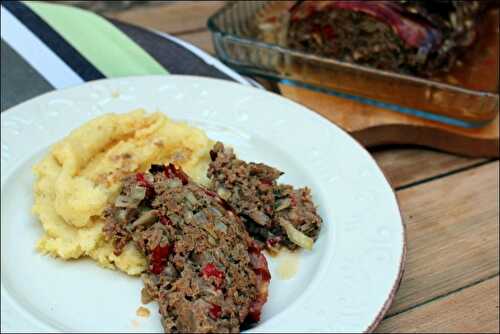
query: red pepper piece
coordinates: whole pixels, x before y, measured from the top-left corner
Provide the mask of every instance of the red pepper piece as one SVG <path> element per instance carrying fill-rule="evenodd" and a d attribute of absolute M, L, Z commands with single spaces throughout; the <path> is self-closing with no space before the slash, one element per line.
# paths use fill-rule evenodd
<path fill-rule="evenodd" d="M 147 180 L 144 175 L 144 173 L 136 173 L 136 180 L 139 186 L 141 186 L 146 188 L 146 197 L 150 197 L 154 196 L 155 193 L 154 188 Z"/>
<path fill-rule="evenodd" d="M 171 226 L 173 224 L 171 220 L 170 220 L 168 216 L 161 216 L 160 219 L 160 223 L 167 226 Z"/>
<path fill-rule="evenodd" d="M 248 245 L 248 250 L 250 254 L 250 255 L 255 254 L 260 254 L 261 252 L 261 247 L 259 245 L 255 240 L 251 240 L 249 247 Z"/>
<path fill-rule="evenodd" d="M 151 186 L 147 180 L 145 178 L 144 173 L 137 173 L 136 176 L 136 180 L 140 186 L 148 188 L 151 187 Z"/>
<path fill-rule="evenodd" d="M 219 196 L 214 192 L 204 188 L 201 189 L 205 192 L 204 193 L 211 197 L 215 198 Z"/>
<path fill-rule="evenodd" d="M 273 247 L 277 244 L 282 240 L 282 237 L 280 236 L 276 236 L 271 238 L 270 238 L 266 241 L 267 247 Z"/>
<path fill-rule="evenodd" d="M 266 259 L 259 248 L 254 241 L 248 249 L 250 257 L 251 264 L 255 273 L 260 276 L 263 281 L 268 282 L 270 281 L 271 277 L 270 273 L 268 269 L 268 264 Z"/>
<path fill-rule="evenodd" d="M 215 279 L 216 286 L 219 287 L 223 284 L 222 283 L 225 278 L 225 273 L 220 270 L 213 264 L 209 263 L 202 268 L 201 273 L 204 278 L 207 279 L 210 277 L 214 277 Z"/>
<path fill-rule="evenodd" d="M 212 305 L 209 310 L 209 313 L 212 318 L 216 320 L 219 319 L 222 313 L 222 310 L 220 306 L 215 304 L 210 304 Z"/>
<path fill-rule="evenodd" d="M 169 163 L 165 170 L 165 174 L 167 178 L 179 178 L 184 186 L 185 185 L 188 183 L 188 177 L 180 168 L 176 168 L 172 163 Z"/>
<path fill-rule="evenodd" d="M 260 182 L 263 184 L 267 185 L 272 186 L 273 184 L 272 180 L 264 179 L 260 179 Z"/>
<path fill-rule="evenodd" d="M 267 300 L 269 281 L 270 283 L 271 276 L 268 269 L 267 261 L 256 242 L 252 241 L 248 249 L 250 257 L 252 267 L 258 278 L 257 285 L 258 293 L 256 297 L 252 302 L 249 307 L 249 312 L 245 321 L 249 320 L 251 322 L 258 322 L 260 319 L 261 311 L 263 306 Z"/>
<path fill-rule="evenodd" d="M 151 272 L 155 274 L 160 274 L 163 270 L 166 264 L 167 259 L 169 254 L 171 250 L 171 246 L 170 245 L 166 245 L 164 246 L 157 246 L 157 247 L 153 249 L 151 257 Z"/>
<path fill-rule="evenodd" d="M 265 269 L 256 269 L 254 270 L 257 275 L 261 276 L 261 279 L 266 282 L 269 282 L 271 280 L 271 276 L 269 270 L 268 272 L 267 268 Z"/>
<path fill-rule="evenodd" d="M 267 299 L 260 298 L 260 295 L 259 297 L 251 303 L 249 307 L 249 311 L 247 317 L 251 322 L 256 322 L 260 321 L 261 312 L 264 305 Z"/>

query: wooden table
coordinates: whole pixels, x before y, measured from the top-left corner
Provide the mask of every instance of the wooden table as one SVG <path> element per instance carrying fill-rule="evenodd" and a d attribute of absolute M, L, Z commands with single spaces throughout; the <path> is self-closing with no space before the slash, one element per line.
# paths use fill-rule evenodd
<path fill-rule="evenodd" d="M 372 150 L 372 154 L 388 178 L 398 197 L 407 230 L 408 254 L 405 274 L 395 301 L 378 328 L 378 332 L 499 332 L 499 161 L 490 159 L 471 159 L 414 147 L 388 147 Z M 137 25 L 164 31 L 188 41 L 213 54 L 212 39 L 206 27 L 206 19 L 222 6 L 222 2 L 209 1 L 201 3 L 187 2 L 136 8 L 127 11 L 107 13 L 108 16 Z"/>

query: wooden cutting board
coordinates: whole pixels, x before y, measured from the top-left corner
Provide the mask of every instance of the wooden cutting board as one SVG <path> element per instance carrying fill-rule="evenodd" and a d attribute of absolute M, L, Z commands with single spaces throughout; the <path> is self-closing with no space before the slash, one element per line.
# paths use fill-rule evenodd
<path fill-rule="evenodd" d="M 452 153 L 473 157 L 499 157 L 499 116 L 489 124 L 482 128 L 468 129 L 457 127 L 419 118 L 355 101 L 312 91 L 307 89 L 278 84 L 279 91 L 282 95 L 306 106 L 322 115 L 351 134 L 365 147 L 371 147 L 390 144 L 411 144 L 425 146 Z"/>

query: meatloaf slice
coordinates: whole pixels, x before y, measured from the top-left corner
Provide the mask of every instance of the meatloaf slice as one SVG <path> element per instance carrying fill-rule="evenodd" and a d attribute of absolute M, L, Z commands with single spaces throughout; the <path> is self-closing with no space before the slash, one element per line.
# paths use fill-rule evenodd
<path fill-rule="evenodd" d="M 277 180 L 283 172 L 261 163 L 246 162 L 238 159 L 232 149 L 226 147 L 218 141 L 210 152 L 212 162 L 209 164 L 208 175 L 211 182 L 210 187 L 232 206 L 243 221 L 250 235 L 264 244 L 270 250 L 275 252 L 283 245 L 292 250 L 301 247 L 311 249 L 314 242 L 317 238 L 322 220 L 317 213 L 309 188 L 294 189 L 291 185 L 277 184 Z"/>
<path fill-rule="evenodd" d="M 225 201 L 216 194 L 194 183 L 180 170 L 171 164 L 167 166 L 153 165 L 148 172 L 129 176 L 124 180 L 121 192 L 114 203 L 105 212 L 107 223 L 104 230 L 108 238 L 113 239 L 116 253 L 120 253 L 127 242 L 131 240 L 145 254 L 150 268 L 142 277 L 144 282 L 143 297 L 145 302 L 152 299 L 158 301 L 164 332 L 238 332 L 241 325 L 258 321 L 262 307 L 266 301 L 270 275 L 265 258 L 256 243 L 251 239 L 244 226 Z"/>

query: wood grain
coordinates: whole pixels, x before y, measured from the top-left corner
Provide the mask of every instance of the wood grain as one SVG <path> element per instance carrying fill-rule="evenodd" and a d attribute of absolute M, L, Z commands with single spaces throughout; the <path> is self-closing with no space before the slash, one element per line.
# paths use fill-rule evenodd
<path fill-rule="evenodd" d="M 426 146 L 454 153 L 475 157 L 498 157 L 500 153 L 499 148 L 499 129 L 500 119 L 498 113 L 496 119 L 483 128 L 469 129 L 447 125 L 377 107 L 364 104 L 356 101 L 316 92 L 306 89 L 279 84 L 282 95 L 300 103 L 319 113 L 352 134 L 362 144 L 367 147 L 390 144 L 410 144 Z"/>
<path fill-rule="evenodd" d="M 499 210 L 498 204 L 499 188 L 499 162 L 495 161 L 470 170 L 397 192 L 407 231 L 407 241 L 408 253 L 404 277 L 399 291 L 388 315 L 398 313 L 420 304 L 496 274 L 499 272 L 499 226 L 498 222 Z"/>
<path fill-rule="evenodd" d="M 426 179 L 464 168 L 485 161 L 485 159 L 470 158 L 462 157 L 451 154 L 422 149 L 412 148 L 400 148 L 391 147 L 371 152 L 377 162 L 388 179 L 392 187 L 396 188 L 404 186 Z"/>
<path fill-rule="evenodd" d="M 185 32 L 192 32 L 198 30 L 205 29 L 208 17 L 210 16 L 223 6 L 224 1 L 179 1 L 173 3 L 159 6 L 138 8 L 126 11 L 107 14 L 106 16 L 113 18 L 132 24 L 173 34 L 177 34 Z"/>
<path fill-rule="evenodd" d="M 483 282 L 427 304 L 407 312 L 382 321 L 376 332 L 380 333 L 415 332 L 413 333 L 438 332 L 443 333 L 447 332 L 462 333 L 499 333 L 499 277 L 497 276 Z"/>

